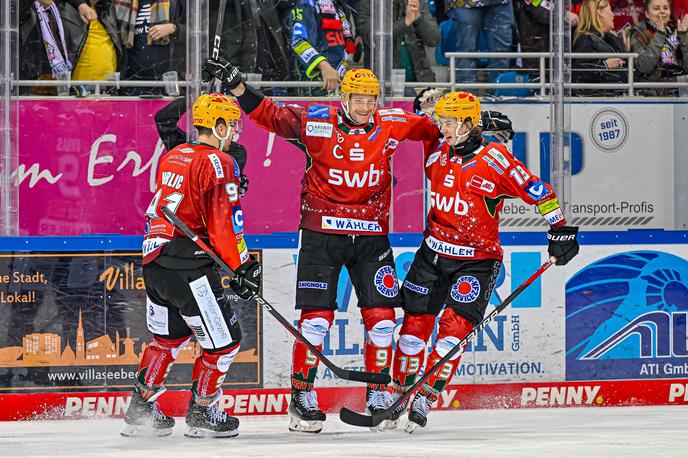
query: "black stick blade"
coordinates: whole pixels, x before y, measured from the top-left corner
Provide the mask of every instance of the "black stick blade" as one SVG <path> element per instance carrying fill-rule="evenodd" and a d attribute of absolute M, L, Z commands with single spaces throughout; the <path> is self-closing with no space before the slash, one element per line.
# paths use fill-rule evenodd
<path fill-rule="evenodd" d="M 380 423 L 381 420 L 375 423 L 373 417 L 369 415 L 359 414 L 361 413 L 354 412 L 345 407 L 340 410 L 340 420 L 346 423 L 354 426 L 363 427 L 373 427 Z"/>
<path fill-rule="evenodd" d="M 391 383 L 391 376 L 388 374 L 349 370 L 343 369 L 342 373 L 336 374 L 340 378 L 352 381 L 365 383 L 380 384 L 386 385 Z"/>

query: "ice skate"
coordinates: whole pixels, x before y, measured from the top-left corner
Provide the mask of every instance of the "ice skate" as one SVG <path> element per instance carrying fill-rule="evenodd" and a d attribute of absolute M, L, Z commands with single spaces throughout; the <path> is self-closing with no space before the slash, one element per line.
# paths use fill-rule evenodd
<path fill-rule="evenodd" d="M 288 410 L 290 419 L 289 430 L 293 432 L 300 432 L 319 433 L 323 427 L 323 423 L 326 419 L 326 415 L 319 409 L 316 391 L 310 390 L 302 390 L 292 389 L 291 401 Z"/>
<path fill-rule="evenodd" d="M 217 405 L 223 391 L 219 390 L 213 397 L 209 405 L 202 405 L 197 403 L 196 396 L 193 392 L 186 417 L 187 429 L 185 433 L 185 437 L 196 438 L 225 438 L 234 437 L 238 435 L 239 420 L 235 417 L 229 415 L 218 408 Z"/>
<path fill-rule="evenodd" d="M 158 408 L 156 400 L 165 390 L 164 388 L 159 389 L 155 394 L 148 399 L 144 398 L 139 388 L 135 386 L 130 403 L 124 416 L 124 420 L 126 424 L 125 428 L 121 431 L 121 435 L 127 437 L 159 437 L 171 435 L 176 421 L 171 417 L 164 415 Z"/>
<path fill-rule="evenodd" d="M 425 427 L 427 423 L 427 418 L 432 402 L 425 396 L 417 393 L 411 405 L 408 416 L 408 421 L 405 426 L 405 432 L 412 433 L 417 429 Z"/>
<path fill-rule="evenodd" d="M 389 408 L 394 401 L 392 395 L 386 390 L 374 390 L 367 387 L 366 394 L 366 413 L 369 415 L 375 415 Z M 387 429 L 394 429 L 397 425 L 398 415 L 397 418 L 393 420 L 393 419 L 384 420 L 376 426 L 370 428 L 371 430 L 381 432 Z"/>

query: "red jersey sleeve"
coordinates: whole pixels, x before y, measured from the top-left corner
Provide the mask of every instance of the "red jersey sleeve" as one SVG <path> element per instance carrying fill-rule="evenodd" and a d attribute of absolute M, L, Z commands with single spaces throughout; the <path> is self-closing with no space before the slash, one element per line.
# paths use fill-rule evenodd
<path fill-rule="evenodd" d="M 484 160 L 489 165 L 488 170 L 497 187 L 497 194 L 510 197 L 519 197 L 528 204 L 536 205 L 540 213 L 550 225 L 557 227 L 566 225 L 566 221 L 558 203 L 557 196 L 549 184 L 541 182 L 540 178 L 530 172 L 524 164 L 513 156 L 505 145 L 490 143 L 485 148 Z"/>
<path fill-rule="evenodd" d="M 236 212 L 241 212 L 239 200 L 239 185 L 233 180 L 236 165 L 232 159 L 222 160 L 224 171 L 223 176 L 212 166 L 209 159 L 203 158 L 208 163 L 203 165 L 203 170 L 200 177 L 200 184 L 201 194 L 200 201 L 201 209 L 206 225 L 211 244 L 218 254 L 231 268 L 235 269 L 249 258 L 243 236 L 243 219 L 237 224 L 236 218 L 243 218 Z"/>
<path fill-rule="evenodd" d="M 403 134 L 403 138 L 399 138 L 402 140 L 421 141 L 427 143 L 436 141 L 440 136 L 439 128 L 433 119 L 426 115 L 419 115 L 407 112 L 406 115 L 407 122 L 405 123 L 406 129 Z"/>
<path fill-rule="evenodd" d="M 249 118 L 255 122 L 260 126 L 286 139 L 295 139 L 301 141 L 301 129 L 303 108 L 299 106 L 287 105 L 272 100 L 268 97 L 264 97 L 259 106 L 249 114 Z"/>

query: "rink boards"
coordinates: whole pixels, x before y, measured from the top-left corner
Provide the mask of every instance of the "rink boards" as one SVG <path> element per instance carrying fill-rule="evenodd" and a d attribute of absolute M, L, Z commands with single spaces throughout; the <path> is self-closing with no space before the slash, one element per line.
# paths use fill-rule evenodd
<path fill-rule="evenodd" d="M 688 232 L 632 231 L 581 234 L 581 254 L 567 266 L 550 269 L 478 336 L 465 353 L 451 385 L 438 402 L 438 409 L 451 409 L 688 404 Z M 149 337 L 145 328 L 145 301 L 138 253 L 140 237 L 88 237 L 62 238 L 0 238 L 0 311 L 4 317 L 0 330 L 0 419 L 120 415 L 125 407 L 138 358 Z M 244 332 L 242 351 L 226 380 L 222 406 L 235 414 L 281 414 L 287 410 L 292 337 L 271 317 L 251 302 L 236 304 Z M 261 257 L 264 268 L 263 297 L 293 322 L 298 316 L 293 309 L 298 236 L 291 234 L 248 238 L 249 244 Z M 350 280 L 344 270 L 339 280 L 338 312 L 323 351 L 339 366 L 361 368 L 364 332 Z M 504 265 L 490 304 L 498 304 L 547 259 L 544 233 L 504 233 Z M 321 367 L 317 382 L 321 404 L 332 412 L 343 406 L 362 408 L 363 388 L 335 378 L 329 370 Z M 170 374 L 169 392 L 160 401 L 181 415 L 187 402 L 191 363 L 200 348 L 188 345 Z M 399 280 L 403 280 L 421 238 L 417 234 L 392 236 Z"/>

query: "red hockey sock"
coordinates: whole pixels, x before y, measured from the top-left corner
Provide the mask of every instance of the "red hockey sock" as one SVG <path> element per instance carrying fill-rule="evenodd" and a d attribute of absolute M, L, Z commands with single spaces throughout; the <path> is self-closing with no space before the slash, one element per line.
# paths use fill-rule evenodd
<path fill-rule="evenodd" d="M 160 388 L 168 374 L 175 359 L 177 350 L 183 346 L 189 341 L 188 337 L 176 339 L 167 339 L 156 336 L 146 348 L 143 355 L 137 371 L 136 382 L 144 398 L 148 399 Z"/>
<path fill-rule="evenodd" d="M 394 330 L 396 325 L 395 320 L 395 313 L 393 308 L 373 307 L 369 308 L 362 308 L 361 312 L 367 333 L 367 337 L 364 346 L 365 371 L 377 373 L 389 373 L 392 362 L 392 346 Z M 381 390 L 385 389 L 385 385 L 373 384 L 368 383 L 368 388 L 375 390 Z"/>
<path fill-rule="evenodd" d="M 292 387 L 301 390 L 311 390 L 316 376 L 319 360 L 301 341 L 296 340 L 293 350 L 292 377 Z M 299 327 L 301 332 L 307 340 L 319 350 L 322 350 L 324 339 L 334 319 L 334 312 L 330 310 L 302 310 L 299 322 Z"/>
<path fill-rule="evenodd" d="M 393 380 L 396 385 L 403 386 L 409 386 L 413 384 L 420 369 L 422 368 L 425 357 L 425 349 L 429 338 L 434 328 L 435 316 L 428 314 L 414 314 L 406 313 L 404 317 L 394 357 L 393 368 Z"/>
<path fill-rule="evenodd" d="M 463 317 L 455 313 L 453 309 L 446 309 L 440 320 L 438 337 L 433 351 L 429 357 L 427 362 L 426 369 L 429 369 L 439 362 L 439 360 L 452 350 L 473 328 L 473 324 Z M 453 376 L 457 368 L 460 361 L 461 352 L 458 352 L 439 369 L 433 373 L 420 390 L 420 394 L 427 396 L 430 400 L 434 402 Z"/>
<path fill-rule="evenodd" d="M 237 344 L 227 349 L 211 353 L 205 350 L 202 353 L 196 360 L 192 372 L 192 392 L 195 397 L 195 401 L 199 404 L 209 404 L 220 389 L 229 368 L 240 348 L 240 344 Z"/>

